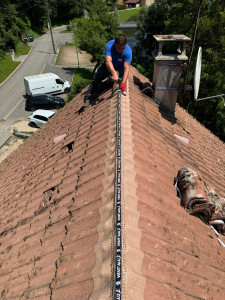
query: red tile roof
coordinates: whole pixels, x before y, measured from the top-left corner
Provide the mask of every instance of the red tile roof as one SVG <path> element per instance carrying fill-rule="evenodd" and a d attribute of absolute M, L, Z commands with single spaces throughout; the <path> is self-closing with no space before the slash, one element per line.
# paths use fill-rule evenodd
<path fill-rule="evenodd" d="M 110 90 L 100 96 L 98 101 L 84 110 L 79 110 L 82 104 L 83 94 L 78 95 L 52 119 L 0 164 L 0 212 L 0 294 L 2 299 L 112 299 L 115 282 L 115 235 L 116 129 L 116 97 L 110 99 Z M 177 105 L 176 112 L 177 121 L 160 110 L 148 96 L 142 94 L 134 79 L 138 77 L 142 83 L 148 80 L 131 67 L 127 97 L 122 96 L 121 110 L 122 198 L 122 299 L 223 299 L 225 292 L 225 249 L 219 243 L 212 229 L 197 218 L 188 214 L 181 206 L 173 181 L 179 169 L 185 166 L 192 168 L 201 173 L 204 181 L 214 188 L 219 195 L 224 196 L 225 175 L 225 144 L 216 137 Z M 54 139 L 61 136 L 63 140 L 55 143 Z"/>

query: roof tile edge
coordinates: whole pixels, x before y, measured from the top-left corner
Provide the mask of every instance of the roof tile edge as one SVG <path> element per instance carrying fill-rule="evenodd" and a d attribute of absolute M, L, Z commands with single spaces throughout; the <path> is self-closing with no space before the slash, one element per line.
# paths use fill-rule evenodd
<path fill-rule="evenodd" d="M 92 275 L 94 283 L 94 289 L 90 299 L 112 299 L 114 276 L 114 250 L 115 246 L 114 221 L 114 206 L 115 192 L 114 188 L 115 176 L 115 171 L 116 139 L 115 141 L 116 133 L 116 99 L 111 99 L 110 110 L 109 126 L 107 147 L 104 172 L 105 176 L 102 183 L 103 185 L 103 192 L 101 193 L 102 205 L 100 209 L 99 208 L 100 219 L 97 230 L 99 236 L 97 244 L 95 246 L 96 261 L 95 266 L 92 271 Z"/>

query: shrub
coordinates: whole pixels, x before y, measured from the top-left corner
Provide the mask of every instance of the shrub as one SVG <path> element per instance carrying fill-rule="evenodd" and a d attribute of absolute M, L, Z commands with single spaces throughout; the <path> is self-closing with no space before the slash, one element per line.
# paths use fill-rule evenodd
<path fill-rule="evenodd" d="M 93 74 L 91 70 L 89 70 L 80 68 L 78 69 L 73 69 L 74 75 L 70 93 L 68 95 L 66 102 L 68 102 L 72 100 L 75 96 L 81 92 L 83 88 L 84 88 L 90 83 L 93 78 Z"/>
<path fill-rule="evenodd" d="M 85 80 L 83 81 L 81 81 L 76 83 L 72 85 L 70 93 L 68 95 L 66 102 L 70 102 L 74 97 L 82 91 L 82 89 L 86 87 L 90 82 L 91 81 Z"/>
<path fill-rule="evenodd" d="M 123 10 L 128 8 L 128 5 L 123 3 L 120 3 L 116 4 L 117 9 L 119 10 Z"/>

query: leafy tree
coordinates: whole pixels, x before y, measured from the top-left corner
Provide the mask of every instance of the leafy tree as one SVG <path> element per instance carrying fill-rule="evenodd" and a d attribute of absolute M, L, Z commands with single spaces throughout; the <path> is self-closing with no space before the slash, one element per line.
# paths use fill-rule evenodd
<path fill-rule="evenodd" d="M 176 0 L 172 1 L 166 0 L 156 0 L 154 4 L 147 9 L 142 11 L 138 26 L 138 45 L 137 50 L 136 63 L 140 63 L 145 70 L 144 62 L 148 61 L 146 57 L 151 57 L 151 52 L 153 48 L 152 34 L 184 34 L 192 38 L 193 35 L 198 9 L 200 2 L 203 1 L 203 4 L 198 25 L 194 51 L 189 70 L 188 82 L 193 82 L 193 78 L 198 47 L 201 46 L 203 51 L 201 82 L 199 96 L 200 98 L 207 97 L 224 93 L 225 89 L 225 80 L 223 75 L 225 67 L 225 2 L 222 0 Z M 215 134 L 225 141 L 225 109 L 221 98 L 216 99 L 196 102 L 189 106 L 189 112 Z M 180 104 L 186 108 L 188 103 L 193 100 L 193 95 L 186 92 L 184 96 L 184 102 Z"/>
<path fill-rule="evenodd" d="M 83 11 L 86 6 L 86 2 L 81 0 L 57 0 L 56 4 L 57 6 L 57 12 L 56 16 L 58 21 L 63 21 L 67 23 L 70 19 L 71 20 L 76 17 L 80 17 L 83 15 Z"/>
<path fill-rule="evenodd" d="M 107 0 L 105 1 L 107 5 L 110 5 L 115 6 L 115 5 L 117 2 L 117 0 Z"/>
<path fill-rule="evenodd" d="M 24 31 L 26 27 L 26 23 L 19 18 L 14 4 L 9 1 L 4 1 L 1 6 L 0 11 L 0 47 L 1 51 L 5 51 L 12 48 L 15 48 L 17 41 L 21 36 L 21 32 L 23 32 Z"/>
<path fill-rule="evenodd" d="M 9 0 L 13 3 L 18 15 L 18 17 L 28 24 L 35 28 L 39 28 L 41 32 L 44 27 L 47 26 L 47 22 L 46 5 L 45 0 L 31 0 L 27 1 L 15 0 Z"/>
<path fill-rule="evenodd" d="M 2 56 L 7 49 L 14 48 L 24 32 L 27 32 L 28 28 L 32 28 L 36 32 L 42 33 L 44 29 L 48 27 L 48 22 L 46 4 L 46 0 L 5 0 L 1 2 L 0 13 L 0 55 Z M 75 17 L 79 17 L 83 15 L 84 8 L 87 8 L 90 3 L 90 0 L 47 0 L 50 18 L 53 25 L 57 23 L 66 23 Z"/>
<path fill-rule="evenodd" d="M 118 25 L 118 19 L 114 15 L 109 13 L 109 9 L 106 4 L 103 0 L 93 0 L 93 3 L 89 9 L 88 13 L 88 17 L 84 17 L 78 20 L 74 20 L 75 39 L 81 49 L 85 50 L 92 55 L 92 62 L 97 62 L 94 71 L 95 71 L 97 67 L 104 59 L 104 51 L 105 45 L 108 40 L 112 39 L 117 31 Z"/>
<path fill-rule="evenodd" d="M 151 53 L 154 48 L 154 42 L 153 35 L 158 34 L 163 34 L 165 31 L 165 22 L 167 19 L 168 14 L 171 8 L 171 1 L 165 0 L 155 0 L 153 4 L 148 8 L 143 8 L 140 12 L 138 21 L 138 25 L 136 38 L 137 40 L 137 44 L 134 57 L 138 62 L 144 65 L 148 62 L 151 57 Z"/>
<path fill-rule="evenodd" d="M 74 18 L 82 16 L 84 8 L 86 8 L 89 2 L 88 0 L 47 0 L 48 4 L 48 8 L 51 21 L 53 25 L 61 22 L 67 23 Z M 15 0 L 10 0 L 15 3 L 16 10 L 19 12 L 19 16 L 24 19 L 29 19 L 32 27 L 37 28 L 41 31 L 48 26 L 48 22 L 46 4 L 46 0 L 31 0 L 27 1 Z"/>
<path fill-rule="evenodd" d="M 225 81 L 223 73 L 225 68 L 225 5 L 224 1 L 219 0 L 215 1 L 203 1 L 203 4 L 198 25 L 193 58 L 190 65 L 189 82 L 193 80 L 193 76 L 195 67 L 197 52 L 200 45 L 203 51 L 202 67 L 201 82 L 199 94 L 199 98 L 209 97 L 215 95 L 221 94 L 225 92 Z M 221 98 L 217 98 L 209 100 L 193 103 L 190 107 L 190 113 L 215 134 L 225 141 L 225 109 Z M 183 33 L 191 37 L 193 34 L 199 3 L 199 1 L 193 0 L 177 1 L 172 5 L 171 14 L 165 24 L 167 32 L 174 33 Z M 186 107 L 189 102 L 193 99 L 191 93 L 185 93 L 183 106 Z M 182 12 L 185 11 L 185 22 L 183 22 Z"/>

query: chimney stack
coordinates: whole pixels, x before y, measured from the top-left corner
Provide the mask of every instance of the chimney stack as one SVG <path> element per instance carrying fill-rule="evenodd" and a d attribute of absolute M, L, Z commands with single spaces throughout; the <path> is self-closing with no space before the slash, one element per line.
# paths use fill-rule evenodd
<path fill-rule="evenodd" d="M 175 113 L 175 109 L 177 100 L 177 96 L 180 86 L 180 78 L 183 68 L 188 60 L 188 58 L 186 55 L 186 43 L 192 40 L 184 35 L 155 35 L 153 36 L 156 41 L 156 46 L 152 54 L 154 59 L 154 66 L 153 85 L 155 97 L 156 100 L 163 109 L 169 110 L 173 114 Z M 166 49 L 163 52 L 163 45 Z"/>

